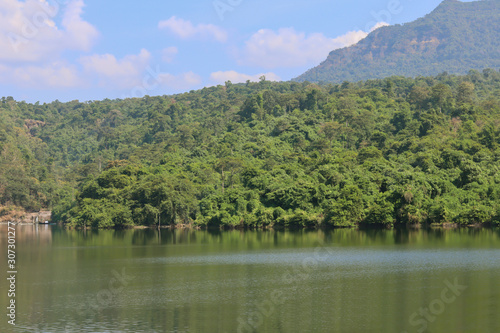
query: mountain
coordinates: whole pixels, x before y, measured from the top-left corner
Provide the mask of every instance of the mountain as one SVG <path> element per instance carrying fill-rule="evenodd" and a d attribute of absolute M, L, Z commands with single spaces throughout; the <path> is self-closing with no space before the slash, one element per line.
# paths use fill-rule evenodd
<path fill-rule="evenodd" d="M 353 46 L 333 51 L 329 55 L 327 59 L 318 66 L 297 77 L 294 81 L 329 82 L 357 81 L 399 75 L 413 77 L 417 76 L 436 75 L 445 71 L 456 74 L 464 74 L 471 69 L 500 68 L 500 0 L 492 0 L 465 2 L 454 0 L 445 0 L 434 11 L 422 18 L 407 24 L 382 27 L 372 32 L 364 39 Z"/>

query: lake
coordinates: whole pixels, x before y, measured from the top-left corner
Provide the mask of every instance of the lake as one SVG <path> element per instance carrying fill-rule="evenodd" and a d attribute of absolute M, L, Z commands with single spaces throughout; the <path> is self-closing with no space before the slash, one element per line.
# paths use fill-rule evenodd
<path fill-rule="evenodd" d="M 16 226 L 16 329 L 7 323 L 8 285 L 2 278 L 1 308 L 3 312 L 0 332 L 386 332 L 500 332 L 500 229 L 365 230 L 345 229 L 326 231 L 260 231 L 124 230 L 75 231 L 54 226 Z M 7 277 L 7 225 L 0 225 L 1 267 Z"/>

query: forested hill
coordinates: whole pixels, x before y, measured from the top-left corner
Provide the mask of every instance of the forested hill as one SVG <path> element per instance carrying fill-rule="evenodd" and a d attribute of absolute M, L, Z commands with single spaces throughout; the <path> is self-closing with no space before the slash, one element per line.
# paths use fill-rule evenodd
<path fill-rule="evenodd" d="M 470 69 L 500 68 L 500 0 L 492 0 L 465 2 L 454 0 L 445 0 L 431 13 L 409 24 L 380 27 L 354 46 L 333 51 L 324 62 L 295 79 L 296 81 L 325 82 L 340 83 L 344 81 L 355 81 L 401 75 L 410 77 L 436 75 L 445 71 L 456 74 L 464 74 Z"/>
<path fill-rule="evenodd" d="M 472 71 L 466 76 L 441 75 L 414 79 L 400 77 L 337 85 L 319 85 L 293 82 L 277 83 L 263 80 L 257 83 L 218 86 L 173 96 L 146 97 L 137 99 L 39 104 L 29 104 L 4 97 L 0 102 L 0 218 L 15 210 L 53 208 L 55 219 L 74 226 L 115 227 L 138 225 L 191 223 L 202 226 L 282 226 L 286 227 L 349 226 L 364 224 L 442 223 L 449 222 L 464 224 L 500 221 L 500 73 L 494 69 L 481 72 Z"/>

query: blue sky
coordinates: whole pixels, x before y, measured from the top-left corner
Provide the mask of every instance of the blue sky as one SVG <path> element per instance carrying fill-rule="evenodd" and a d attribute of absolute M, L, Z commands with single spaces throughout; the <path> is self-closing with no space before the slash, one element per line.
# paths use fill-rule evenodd
<path fill-rule="evenodd" d="M 323 61 L 331 50 L 353 44 L 363 38 L 373 29 L 381 25 L 410 22 L 430 12 L 439 4 L 441 0 L 357 0 L 343 1 L 321 0 L 193 0 L 189 1 L 153 0 L 132 1 L 72 0 L 0 0 L 0 96 L 12 96 L 17 100 L 48 102 L 55 100 L 68 101 L 77 99 L 81 101 L 170 94 L 182 92 L 223 83 L 228 80 L 234 82 L 256 81 L 263 74 L 270 80 L 290 80 Z"/>

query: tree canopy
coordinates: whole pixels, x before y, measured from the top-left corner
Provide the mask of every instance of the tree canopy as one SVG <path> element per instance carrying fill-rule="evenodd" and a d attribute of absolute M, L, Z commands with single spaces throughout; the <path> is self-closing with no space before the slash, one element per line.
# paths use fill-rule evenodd
<path fill-rule="evenodd" d="M 187 224 L 222 227 L 302 227 L 412 224 L 419 223 L 500 223 L 500 123 L 500 73 L 493 69 L 461 76 L 443 74 L 433 77 L 398 77 L 354 83 L 324 84 L 261 81 L 256 83 L 221 85 L 177 95 L 99 101 L 33 104 L 3 98 L 0 102 L 0 214 L 15 206 L 30 210 L 52 208 L 54 219 L 73 226 L 122 227 L 137 225 L 170 225 Z"/>

